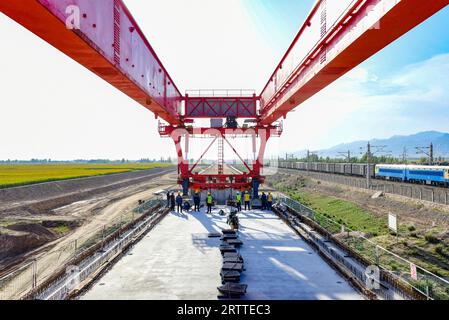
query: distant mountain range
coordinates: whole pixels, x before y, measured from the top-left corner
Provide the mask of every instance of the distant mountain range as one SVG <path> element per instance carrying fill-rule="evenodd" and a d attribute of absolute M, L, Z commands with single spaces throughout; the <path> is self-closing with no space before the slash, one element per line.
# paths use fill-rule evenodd
<path fill-rule="evenodd" d="M 426 156 L 417 154 L 417 150 L 416 147 L 428 147 L 432 143 L 434 147 L 434 158 L 440 157 L 449 158 L 449 133 L 438 132 L 434 131 L 429 131 L 407 136 L 394 136 L 388 139 L 374 139 L 370 141 L 359 141 L 341 144 L 328 149 L 318 151 L 318 156 L 326 158 L 326 157 L 335 158 L 340 157 L 340 152 L 345 152 L 350 151 L 352 157 L 360 157 L 362 152 L 365 153 L 368 142 L 370 142 L 372 146 L 387 146 L 383 149 L 389 154 L 395 157 L 402 157 L 405 147 L 409 159 L 416 159 Z M 295 155 L 299 157 L 305 157 L 307 151 L 301 151 L 295 152 Z M 378 153 L 379 156 L 387 153 Z M 373 152 L 376 151 L 374 147 Z"/>

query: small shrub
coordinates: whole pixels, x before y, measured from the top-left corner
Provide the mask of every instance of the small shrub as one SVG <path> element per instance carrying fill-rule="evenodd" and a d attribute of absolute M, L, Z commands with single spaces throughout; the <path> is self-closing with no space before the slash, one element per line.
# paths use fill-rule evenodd
<path fill-rule="evenodd" d="M 416 232 L 412 232 L 411 231 L 410 236 L 415 238 L 419 238 L 418 235 L 418 233 Z"/>
<path fill-rule="evenodd" d="M 444 250 L 443 245 L 439 244 L 441 245 L 437 245 L 434 249 L 435 253 L 439 254 L 440 255 L 444 255 Z"/>
<path fill-rule="evenodd" d="M 425 235 L 425 239 L 428 243 L 435 244 L 439 243 L 440 242 L 438 238 L 433 234 L 431 233 L 429 233 Z"/>
<path fill-rule="evenodd" d="M 416 231 L 416 227 L 412 225 L 411 224 L 408 228 L 409 231 L 411 232 Z"/>

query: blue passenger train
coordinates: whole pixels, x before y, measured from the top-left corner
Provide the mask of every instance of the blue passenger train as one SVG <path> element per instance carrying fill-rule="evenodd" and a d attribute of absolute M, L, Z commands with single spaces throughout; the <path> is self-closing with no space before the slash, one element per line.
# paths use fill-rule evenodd
<path fill-rule="evenodd" d="M 449 187 L 449 166 L 405 165 L 379 164 L 370 166 L 370 174 L 373 178 L 394 181 L 425 184 L 429 185 Z M 280 168 L 298 169 L 296 170 L 319 172 L 363 177 L 367 175 L 367 165 L 358 163 L 318 163 L 312 162 L 308 163 L 304 162 L 281 162 L 279 164 Z"/>
<path fill-rule="evenodd" d="M 431 185 L 449 186 L 449 166 L 433 166 L 411 165 L 376 165 L 375 172 L 376 177 L 382 179 L 425 184 Z"/>

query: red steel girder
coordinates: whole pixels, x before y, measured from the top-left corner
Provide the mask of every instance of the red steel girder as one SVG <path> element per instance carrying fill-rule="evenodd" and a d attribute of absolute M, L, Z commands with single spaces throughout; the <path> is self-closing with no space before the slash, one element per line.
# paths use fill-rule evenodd
<path fill-rule="evenodd" d="M 227 175 L 211 174 L 203 175 L 197 174 L 190 177 L 191 182 L 189 187 L 194 190 L 223 189 L 246 190 L 250 190 L 252 186 L 252 179 L 257 178 L 262 184 L 265 178 L 251 173 L 245 173 L 238 175 Z"/>
<path fill-rule="evenodd" d="M 286 115 L 293 109 L 401 36 L 449 4 L 449 0 L 344 0 L 332 1 L 318 0 L 295 39 L 268 82 L 261 95 L 261 111 L 260 124 L 267 125 Z"/>
<path fill-rule="evenodd" d="M 179 91 L 132 16 L 121 0 L 6 0 L 0 2 L 0 11 L 52 45 L 154 113 L 159 117 L 172 124 L 181 124 L 179 110 L 183 97 Z M 68 30 L 67 25 L 76 28 Z"/>
<path fill-rule="evenodd" d="M 236 129 L 228 128 L 213 128 L 199 127 L 195 128 L 191 127 L 177 127 L 170 125 L 165 125 L 159 122 L 159 132 L 162 137 L 168 137 L 174 134 L 177 135 L 206 136 L 215 136 L 220 135 L 225 136 L 240 137 L 244 137 L 266 135 L 270 134 L 270 137 L 278 137 L 282 135 L 283 129 L 282 124 L 276 125 L 264 126 L 258 126 L 250 128 L 240 128 Z"/>
<path fill-rule="evenodd" d="M 246 118 L 257 118 L 257 103 L 260 99 L 254 95 L 251 97 L 191 97 L 187 95 L 185 97 L 185 118 L 223 118 L 227 117 Z"/>
<path fill-rule="evenodd" d="M 258 128 L 258 130 L 252 129 L 249 135 L 245 130 L 237 129 L 228 129 L 232 132 L 239 131 L 239 135 L 243 134 L 252 136 L 255 140 L 257 136 L 260 140 L 260 147 L 257 159 L 253 161 L 252 169 L 232 145 L 226 137 L 225 131 L 203 128 L 205 131 L 204 135 L 210 136 L 214 138 L 200 157 L 191 168 L 188 160 L 184 158 L 182 147 L 182 138 L 189 140 L 190 134 L 186 128 L 176 128 L 172 126 L 164 126 L 160 125 L 160 131 L 163 135 L 171 137 L 174 141 L 178 157 L 178 173 L 179 175 L 178 182 L 183 185 L 187 182 L 190 189 L 196 190 L 199 189 L 221 189 L 226 188 L 250 190 L 253 185 L 253 179 L 263 184 L 264 178 L 261 174 L 263 166 L 263 157 L 268 140 L 272 137 L 272 132 L 278 132 L 276 128 Z M 224 172 L 220 172 L 220 164 L 218 174 L 206 174 L 193 172 L 208 151 L 218 139 L 222 139 L 226 142 L 247 168 L 248 173 L 232 174 L 224 174 Z M 224 168 L 224 163 L 222 163 L 221 170 Z"/>

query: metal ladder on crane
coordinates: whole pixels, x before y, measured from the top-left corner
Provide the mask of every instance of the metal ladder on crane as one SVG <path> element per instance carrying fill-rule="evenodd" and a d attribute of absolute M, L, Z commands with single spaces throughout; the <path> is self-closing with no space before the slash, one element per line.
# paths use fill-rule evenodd
<path fill-rule="evenodd" d="M 218 174 L 224 174 L 224 144 L 223 137 L 220 137 L 218 140 Z"/>

